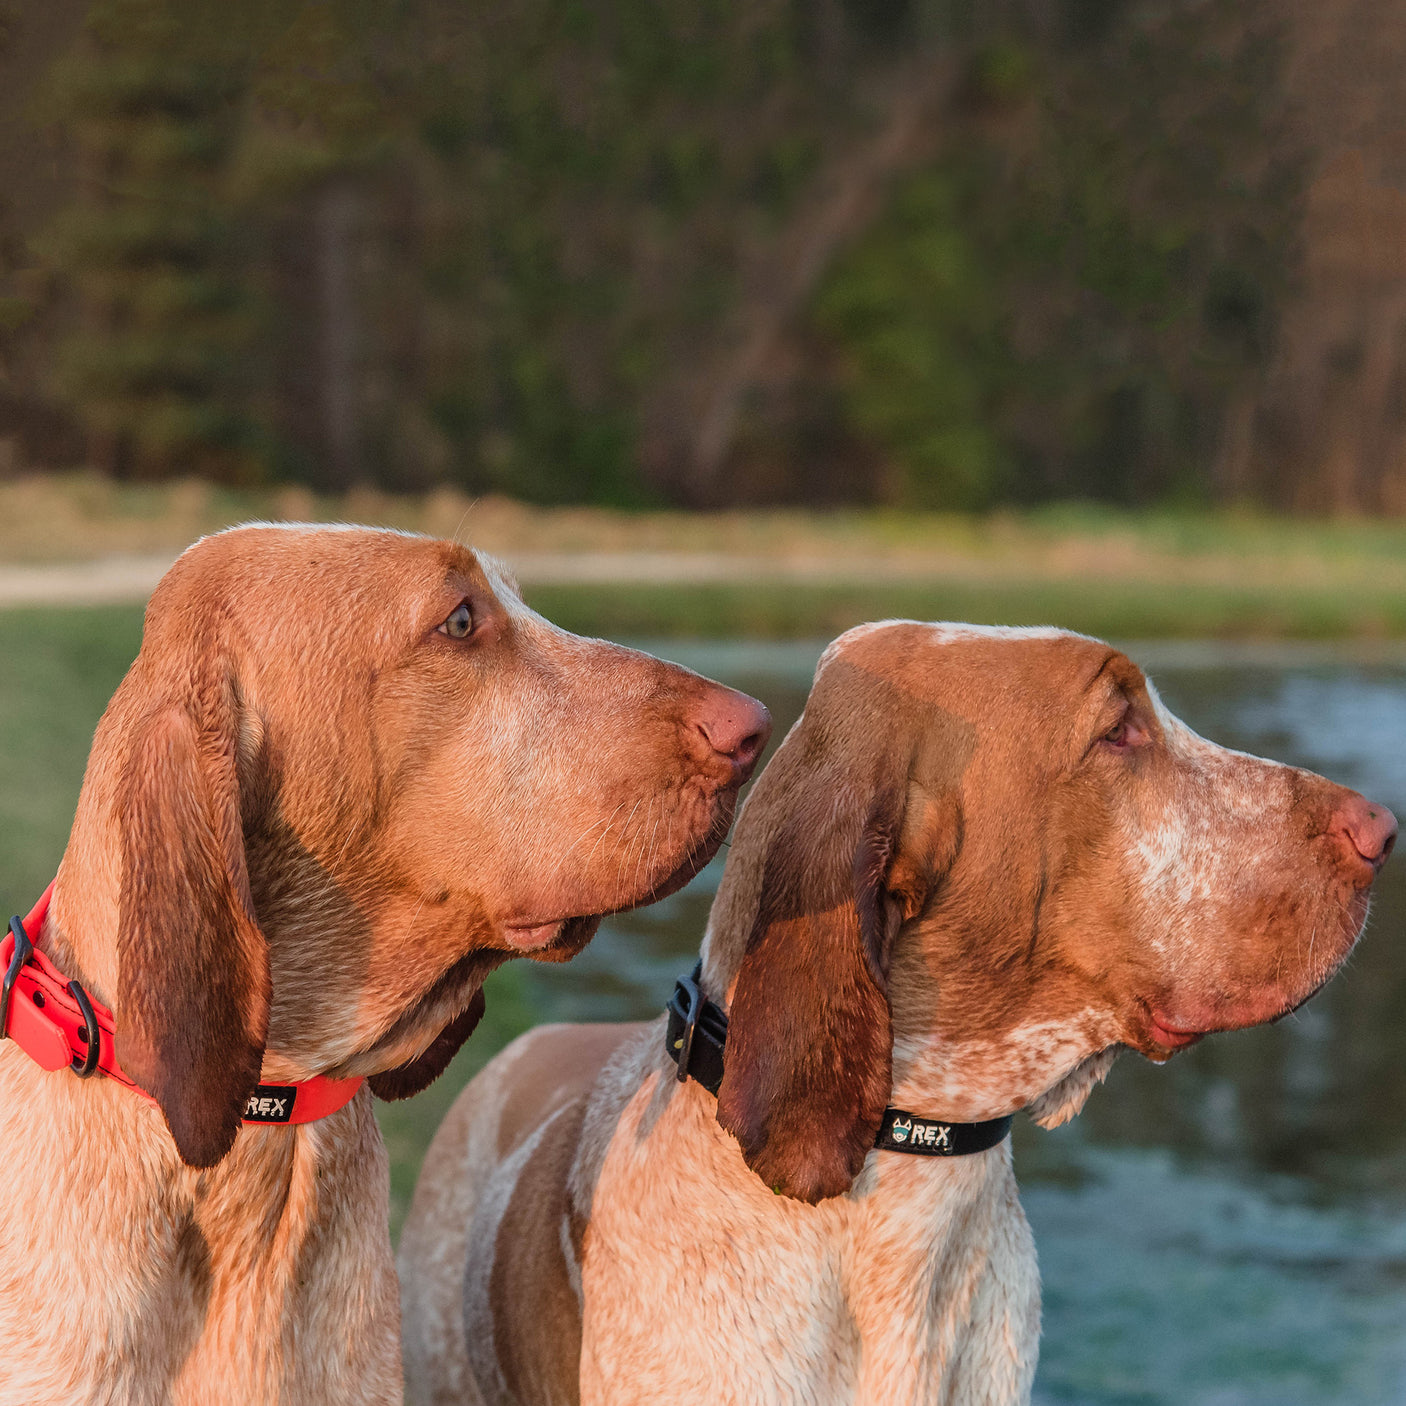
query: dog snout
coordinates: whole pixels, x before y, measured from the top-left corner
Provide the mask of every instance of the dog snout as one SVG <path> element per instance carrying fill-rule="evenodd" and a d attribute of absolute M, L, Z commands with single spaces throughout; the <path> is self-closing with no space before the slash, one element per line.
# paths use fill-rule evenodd
<path fill-rule="evenodd" d="M 1368 883 L 1375 877 L 1393 848 L 1398 828 L 1397 819 L 1390 809 L 1353 792 L 1335 811 L 1329 825 L 1329 834 L 1339 839 L 1346 859 L 1358 870 L 1361 882 Z"/>
<path fill-rule="evenodd" d="M 749 778 L 770 736 L 772 724 L 769 710 L 758 701 L 737 691 L 714 685 L 697 704 L 691 723 L 712 751 L 728 759 L 732 764 L 737 785 Z"/>

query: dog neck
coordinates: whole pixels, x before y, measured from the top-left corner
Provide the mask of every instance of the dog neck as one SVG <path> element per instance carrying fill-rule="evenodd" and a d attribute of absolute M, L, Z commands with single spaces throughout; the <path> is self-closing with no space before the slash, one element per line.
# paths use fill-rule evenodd
<path fill-rule="evenodd" d="M 388 1170 L 367 1091 L 321 1122 L 292 1127 L 245 1127 L 218 1166 L 201 1172 L 181 1164 L 158 1109 L 113 1082 L 42 1070 L 9 1041 L 0 1044 L 0 1172 L 7 1185 L 30 1188 L 0 1211 L 0 1239 L 15 1263 L 47 1267 L 27 1282 L 25 1348 L 0 1365 L 0 1396 L 8 1400 L 181 1399 L 180 1381 L 265 1382 L 269 1399 L 362 1400 L 366 1381 L 381 1383 L 383 1400 L 398 1396 L 398 1343 L 385 1326 L 398 1320 L 388 1233 Z M 286 1324 L 311 1311 L 347 1325 L 346 1354 L 299 1354 L 287 1337 Z"/>
<path fill-rule="evenodd" d="M 572 1173 L 579 1214 L 592 1225 L 587 1264 L 588 1336 L 614 1341 L 631 1336 L 640 1317 L 650 1324 L 649 1360 L 676 1362 L 682 1375 L 704 1369 L 715 1397 L 743 1399 L 775 1370 L 775 1361 L 745 1316 L 754 1284 L 764 1278 L 775 1319 L 789 1324 L 787 1380 L 820 1396 L 862 1400 L 1023 1400 L 1028 1394 L 1038 1343 L 1039 1297 L 1034 1245 L 1018 1203 L 1009 1142 L 971 1157 L 918 1157 L 875 1149 L 845 1193 L 809 1206 L 776 1195 L 747 1165 L 734 1139 L 718 1125 L 715 1098 L 694 1080 L 680 1083 L 657 1024 L 642 1037 L 636 1064 L 622 1063 L 602 1078 L 598 1098 L 619 1109 L 608 1142 L 585 1145 Z M 661 1226 L 687 1227 L 689 1256 L 711 1272 L 684 1276 L 667 1256 L 658 1283 L 627 1250 Z M 582 1383 L 596 1400 L 628 1395 L 630 1352 L 622 1347 L 608 1361 L 583 1358 Z M 736 971 L 725 974 L 715 955 L 732 944 L 708 941 L 701 985 L 705 995 L 719 1005 L 728 1003 Z M 994 1343 L 972 1325 L 968 1307 L 979 1300 L 1009 1329 Z M 910 1085 L 913 1108 L 945 1116 L 927 1083 Z M 698 1345 L 718 1341 L 733 1344 L 721 1363 L 710 1352 L 706 1369 Z M 673 1322 L 688 1324 L 682 1341 L 671 1339 Z M 809 1343 L 824 1344 L 823 1352 L 808 1356 Z"/>
<path fill-rule="evenodd" d="M 1016 970 L 997 975 L 986 969 L 979 954 L 1001 950 L 1001 934 L 934 931 L 929 923 L 899 935 L 888 976 L 893 1025 L 894 1102 L 942 1109 L 953 1119 L 977 1120 L 1026 1110 L 1046 1127 L 1073 1117 L 1111 1065 L 1119 1033 L 1110 1015 L 1091 1006 L 1086 996 L 1066 988 L 1057 975 Z"/>
<path fill-rule="evenodd" d="M 1018 1206 L 1008 1143 L 975 1157 L 927 1158 L 874 1151 L 847 1193 L 809 1206 L 775 1195 L 747 1166 L 734 1139 L 717 1124 L 715 1099 L 693 1080 L 680 1085 L 656 1024 L 642 1034 L 636 1061 L 623 1061 L 602 1077 L 597 1098 L 617 1109 L 608 1141 L 584 1143 L 572 1173 L 578 1212 L 591 1222 L 585 1266 L 588 1338 L 615 1343 L 612 1353 L 582 1355 L 583 1399 L 629 1399 L 632 1369 L 705 1380 L 716 1400 L 747 1400 L 776 1372 L 776 1341 L 756 1332 L 756 1284 L 765 1283 L 766 1322 L 786 1325 L 785 1361 L 791 1393 L 827 1400 L 1019 1400 L 1033 1373 L 1038 1332 L 1038 1278 L 1030 1235 Z M 974 1355 L 970 1305 L 977 1300 L 991 1304 L 1010 1330 Z M 677 1257 L 632 1254 L 663 1226 L 683 1235 L 687 1261 L 704 1269 L 686 1273 Z M 1008 1394 L 992 1386 L 1010 1381 Z"/>
<path fill-rule="evenodd" d="M 1095 1087 L 1106 1077 L 1121 1048 L 1112 1019 L 1077 1002 L 1066 1002 L 1067 1010 L 1032 978 L 1023 983 L 1019 973 L 998 985 L 957 967 L 935 973 L 931 952 L 945 945 L 955 951 L 980 951 L 991 946 L 981 935 L 955 934 L 939 943 L 928 932 L 922 945 L 901 935 L 895 944 L 888 993 L 893 1023 L 892 1105 L 955 1122 L 980 1122 L 1024 1110 L 1042 1127 L 1053 1128 L 1076 1116 Z M 710 922 L 704 939 L 702 991 L 728 1013 L 752 918 L 720 894 L 715 910 L 723 920 Z"/>
<path fill-rule="evenodd" d="M 244 1127 L 226 1158 L 202 1171 L 182 1164 L 158 1107 L 114 1081 L 43 1070 L 9 1041 L 0 1050 L 0 1168 L 10 1185 L 32 1184 L 34 1166 L 50 1168 L 43 1190 L 64 1215 L 34 1215 L 25 1198 L 0 1215 L 0 1241 L 17 1248 L 21 1262 L 59 1266 L 81 1245 L 82 1271 L 96 1292 L 76 1298 L 58 1274 L 36 1280 L 33 1321 L 40 1324 L 19 1361 L 0 1367 L 0 1393 L 31 1400 L 71 1399 L 101 1388 L 115 1399 L 145 1399 L 155 1384 L 227 1376 L 268 1383 L 270 1395 L 359 1400 L 362 1381 L 379 1382 L 388 1400 L 399 1378 L 397 1343 L 384 1324 L 398 1310 L 387 1234 L 388 1166 L 367 1091 L 316 1124 Z M 117 989 L 117 878 L 109 857 L 85 843 L 79 826 L 65 856 L 47 917 L 33 937 L 48 959 L 107 1006 Z M 362 1329 L 346 1339 L 357 1346 L 334 1371 L 346 1375 L 293 1389 L 303 1376 L 326 1376 L 331 1367 L 289 1352 L 283 1325 L 309 1310 L 310 1285 L 331 1315 L 361 1315 Z M 288 1061 L 266 1059 L 265 1072 L 276 1083 Z M 113 1204 L 140 1209 L 140 1221 L 111 1215 Z M 132 1236 L 140 1238 L 142 1254 L 131 1254 Z M 23 1119 L 24 1135 L 4 1124 Z M 366 1247 L 384 1243 L 379 1257 Z"/>
<path fill-rule="evenodd" d="M 25 1350 L 0 1363 L 0 1396 L 7 1400 L 192 1400 L 213 1382 L 242 1383 L 269 1400 L 387 1401 L 401 1397 L 396 1283 L 388 1233 L 389 1165 L 367 1091 L 319 1122 L 290 1126 L 244 1126 L 216 1166 L 197 1170 L 182 1162 L 160 1108 L 109 1079 L 46 1071 L 10 1041 L 0 1042 L 0 1178 L 29 1192 L 0 1208 L 0 1239 L 15 1264 L 45 1267 L 26 1284 Z M 112 798 L 111 763 L 93 761 L 36 948 L 122 1020 L 119 943 L 122 888 L 121 829 Z M 343 1351 L 299 1352 L 287 1325 L 307 1321 L 336 1322 Z M 292 1084 L 317 1073 L 274 1049 L 265 1053 L 263 1079 Z"/>

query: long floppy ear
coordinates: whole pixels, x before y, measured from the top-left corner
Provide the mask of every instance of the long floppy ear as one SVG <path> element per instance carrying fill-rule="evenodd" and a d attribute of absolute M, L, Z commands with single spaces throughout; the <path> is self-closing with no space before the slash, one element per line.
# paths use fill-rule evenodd
<path fill-rule="evenodd" d="M 154 710 L 137 722 L 121 790 L 123 868 L 118 946 L 119 962 L 116 1050 L 121 1066 L 160 1104 L 182 1160 L 193 1167 L 212 1167 L 229 1152 L 240 1126 L 243 1107 L 259 1076 L 268 1022 L 270 979 L 266 942 L 253 917 L 245 861 L 235 757 L 236 733 L 230 684 L 212 673 L 194 680 L 189 696 Z"/>
<path fill-rule="evenodd" d="M 734 840 L 730 865 L 763 847 L 757 912 L 731 1001 L 724 1077 L 719 1091 L 718 1120 L 738 1140 L 748 1164 L 774 1190 L 812 1203 L 847 1191 L 874 1142 L 891 1090 L 892 1036 L 887 984 L 892 941 L 901 923 L 921 910 L 933 880 L 955 852 L 958 810 L 952 798 L 929 799 L 914 774 L 924 747 L 922 718 L 912 698 L 844 664 L 830 664 L 808 703 L 806 715 L 761 778 Z"/>

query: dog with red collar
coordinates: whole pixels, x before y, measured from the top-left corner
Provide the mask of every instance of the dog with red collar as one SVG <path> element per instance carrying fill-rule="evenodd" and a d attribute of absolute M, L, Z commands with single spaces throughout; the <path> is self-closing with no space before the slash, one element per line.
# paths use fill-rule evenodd
<path fill-rule="evenodd" d="M 483 1012 L 483 977 L 510 956 L 565 961 L 589 940 L 603 914 L 650 900 L 685 883 L 716 851 L 770 725 L 764 708 L 745 696 L 633 651 L 568 635 L 528 609 L 504 570 L 457 544 L 367 529 L 256 526 L 223 533 L 192 546 L 164 578 L 148 605 L 141 651 L 97 728 L 73 828 L 51 895 L 5 935 L 0 1036 L 0 1273 L 0 1402 L 386 1404 L 402 1400 L 398 1300 L 388 1232 L 388 1166 L 369 1099 L 415 1093 L 439 1075 Z"/>

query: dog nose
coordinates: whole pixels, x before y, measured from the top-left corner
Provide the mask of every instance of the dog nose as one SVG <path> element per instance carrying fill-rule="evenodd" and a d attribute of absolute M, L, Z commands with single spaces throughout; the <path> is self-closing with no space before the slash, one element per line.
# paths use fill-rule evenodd
<path fill-rule="evenodd" d="M 770 736 L 772 723 L 768 709 L 758 701 L 735 690 L 715 686 L 703 700 L 694 719 L 694 726 L 713 750 L 732 761 L 739 785 L 749 777 Z"/>
<path fill-rule="evenodd" d="M 1358 855 L 1370 865 L 1374 874 L 1380 869 L 1393 847 L 1398 828 L 1396 817 L 1388 808 L 1354 793 L 1335 813 L 1329 828 L 1331 833 L 1344 835 Z"/>

